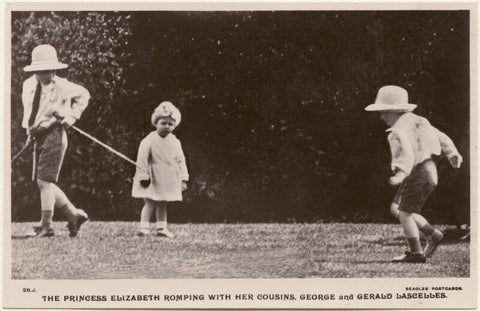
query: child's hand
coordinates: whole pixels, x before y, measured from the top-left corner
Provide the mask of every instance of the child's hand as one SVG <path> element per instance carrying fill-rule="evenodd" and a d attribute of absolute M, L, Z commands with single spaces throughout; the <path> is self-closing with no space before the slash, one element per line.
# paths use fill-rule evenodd
<path fill-rule="evenodd" d="M 34 137 L 44 132 L 49 129 L 52 125 L 56 123 L 56 118 L 54 117 L 49 117 L 51 118 L 44 119 L 30 127 L 29 130 L 29 134 Z"/>
<path fill-rule="evenodd" d="M 186 191 L 187 189 L 187 181 L 182 181 L 182 183 L 181 187 L 182 191 Z"/>
<path fill-rule="evenodd" d="M 398 171 L 395 175 L 389 178 L 389 184 L 393 186 L 396 186 L 402 183 L 403 180 L 405 179 L 406 175 L 403 171 Z"/>
<path fill-rule="evenodd" d="M 56 118 L 57 122 L 64 126 L 68 128 L 70 127 L 77 121 L 74 117 L 70 116 L 65 116 L 57 112 L 54 112 L 53 115 Z"/>
<path fill-rule="evenodd" d="M 25 145 L 27 145 L 31 143 L 31 142 L 35 140 L 35 139 L 32 135 L 28 135 L 27 139 L 25 143 Z"/>
<path fill-rule="evenodd" d="M 452 167 L 456 169 L 459 169 L 463 161 L 463 159 L 461 155 L 460 154 L 456 154 L 454 155 L 448 159 Z"/>
<path fill-rule="evenodd" d="M 148 188 L 150 184 L 150 180 L 148 179 L 144 180 L 140 180 L 140 185 L 144 188 Z"/>
<path fill-rule="evenodd" d="M 65 116 L 61 121 L 60 123 L 68 128 L 72 126 L 76 121 L 76 119 L 70 116 Z"/>

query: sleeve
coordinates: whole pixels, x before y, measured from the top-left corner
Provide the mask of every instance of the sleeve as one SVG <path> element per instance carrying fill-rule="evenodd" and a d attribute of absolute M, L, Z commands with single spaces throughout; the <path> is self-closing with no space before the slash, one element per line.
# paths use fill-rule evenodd
<path fill-rule="evenodd" d="M 90 98 L 90 94 L 88 90 L 82 86 L 76 84 L 68 81 L 68 89 L 66 97 L 71 99 L 71 116 L 77 120 L 80 119 L 81 115 L 88 105 L 89 100 Z"/>
<path fill-rule="evenodd" d="M 453 157 L 454 156 L 458 156 L 460 155 L 452 140 L 445 134 L 434 127 L 434 129 L 438 137 L 440 144 L 442 152 L 449 159 Z"/>
<path fill-rule="evenodd" d="M 146 170 L 139 168 L 142 167 L 147 168 L 149 168 L 149 159 L 151 151 L 150 144 L 148 139 L 143 139 L 139 147 L 136 163 L 141 166 L 136 168 L 135 179 L 143 180 L 147 180 L 150 178 L 149 171 L 144 171 Z"/>
<path fill-rule="evenodd" d="M 393 172 L 397 172 L 399 170 L 403 171 L 407 175 L 409 175 L 414 165 L 414 153 L 411 146 L 408 142 L 408 138 L 402 135 L 401 131 L 393 131 L 389 134 L 388 139 L 390 147 L 392 159 L 391 168 Z"/>
<path fill-rule="evenodd" d="M 31 112 L 31 103 L 29 103 L 29 93 L 28 84 L 26 80 L 23 84 L 22 89 L 22 96 L 23 112 L 22 127 L 28 130 L 28 120 L 30 116 Z"/>
<path fill-rule="evenodd" d="M 181 179 L 183 181 L 187 181 L 189 180 L 189 176 L 188 171 L 186 164 L 186 160 L 184 154 L 180 141 L 178 141 L 178 148 L 177 152 L 175 156 L 175 160 L 178 165 Z"/>

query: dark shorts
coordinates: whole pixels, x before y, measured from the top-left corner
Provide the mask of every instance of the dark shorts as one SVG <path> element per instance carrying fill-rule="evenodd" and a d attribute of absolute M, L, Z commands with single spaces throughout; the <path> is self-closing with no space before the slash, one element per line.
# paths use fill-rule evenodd
<path fill-rule="evenodd" d="M 394 199 L 393 202 L 399 205 L 399 210 L 412 213 L 420 213 L 426 201 L 437 185 L 437 172 L 435 163 L 431 159 L 423 162 L 415 166 L 409 176 L 407 176 L 400 186 Z"/>
<path fill-rule="evenodd" d="M 63 126 L 58 125 L 53 127 L 47 132 L 39 137 L 36 138 L 34 149 L 33 180 L 39 179 L 50 182 L 57 182 L 67 147 L 68 142 L 66 132 Z"/>

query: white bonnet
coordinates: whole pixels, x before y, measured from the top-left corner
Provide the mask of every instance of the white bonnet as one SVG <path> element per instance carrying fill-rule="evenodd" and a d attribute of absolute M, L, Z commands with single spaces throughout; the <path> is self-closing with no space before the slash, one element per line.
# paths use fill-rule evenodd
<path fill-rule="evenodd" d="M 171 102 L 167 101 L 165 101 L 159 104 L 159 105 L 154 111 L 151 117 L 151 122 L 155 127 L 158 122 L 158 120 L 162 117 L 168 117 L 172 118 L 175 122 L 175 126 L 179 125 L 181 121 L 181 114 L 178 108 L 174 106 Z"/>

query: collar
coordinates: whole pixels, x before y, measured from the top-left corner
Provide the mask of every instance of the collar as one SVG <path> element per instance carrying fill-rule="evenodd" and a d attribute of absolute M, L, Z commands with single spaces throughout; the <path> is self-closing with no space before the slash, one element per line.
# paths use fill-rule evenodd
<path fill-rule="evenodd" d="M 407 112 L 403 114 L 402 114 L 392 126 L 385 131 L 386 132 L 390 132 L 403 126 L 413 119 L 411 118 L 415 115 L 411 112 Z"/>
<path fill-rule="evenodd" d="M 389 132 L 393 131 L 395 126 L 398 122 L 398 119 L 397 122 L 389 128 L 385 130 L 385 132 Z"/>
<path fill-rule="evenodd" d="M 52 90 L 57 82 L 56 80 L 57 76 L 54 76 L 49 84 L 45 85 L 42 84 L 42 93 L 44 93 Z M 36 87 L 39 82 L 38 78 L 35 75 L 33 76 L 35 83 L 31 89 L 30 91 L 35 93 Z"/>

